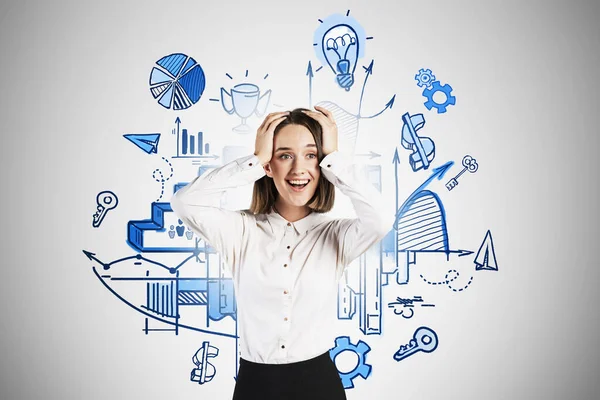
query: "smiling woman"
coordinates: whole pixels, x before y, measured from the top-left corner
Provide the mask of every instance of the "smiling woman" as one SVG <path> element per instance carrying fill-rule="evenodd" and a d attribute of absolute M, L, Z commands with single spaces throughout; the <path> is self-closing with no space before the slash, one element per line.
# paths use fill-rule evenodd
<path fill-rule="evenodd" d="M 236 297 L 240 363 L 233 400 L 305 399 L 340 400 L 347 398 L 336 365 L 329 356 L 329 349 L 334 346 L 338 283 L 348 265 L 387 234 L 395 219 L 394 213 L 385 213 L 380 194 L 366 178 L 362 170 L 337 150 L 337 129 L 331 112 L 319 106 L 316 111 L 303 109 L 269 114 L 257 130 L 255 153 L 233 161 L 199 177 L 176 193 L 171 202 L 174 212 L 219 254 L 233 279 Z M 246 185 L 254 182 L 252 204 L 249 210 L 232 211 L 214 206 L 226 189 Z M 336 187 L 351 199 L 357 218 L 331 219 L 325 215 L 333 206 Z"/>
<path fill-rule="evenodd" d="M 255 182 L 252 201 L 250 209 L 254 214 L 271 212 L 273 209 L 290 221 L 295 221 L 301 219 L 313 211 L 320 213 L 330 211 L 333 206 L 335 198 L 334 185 L 326 179 L 321 176 L 319 164 L 326 155 L 323 149 L 323 132 L 320 124 L 306 113 L 307 109 L 296 109 L 284 115 L 280 122 L 274 127 L 272 143 L 274 150 L 270 155 L 270 160 L 266 162 L 262 161 L 266 176 Z M 268 144 L 263 141 L 256 145 L 268 148 L 257 148 L 256 153 L 261 158 L 263 154 L 270 152 Z"/>

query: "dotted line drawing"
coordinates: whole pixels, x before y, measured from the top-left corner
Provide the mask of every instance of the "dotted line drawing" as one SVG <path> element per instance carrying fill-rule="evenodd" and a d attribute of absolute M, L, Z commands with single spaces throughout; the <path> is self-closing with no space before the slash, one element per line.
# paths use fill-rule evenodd
<path fill-rule="evenodd" d="M 450 269 L 446 274 L 443 281 L 436 282 L 426 279 L 421 273 L 420 276 L 427 284 L 434 285 L 447 285 L 449 289 L 455 292 L 460 292 L 468 288 L 473 280 L 473 275 L 469 280 L 465 286 L 461 288 L 457 288 L 453 287 L 450 283 L 456 280 L 460 275 L 458 271 L 454 269 Z M 449 278 L 450 274 L 455 274 L 450 280 Z"/>
<path fill-rule="evenodd" d="M 164 157 L 161 157 L 168 165 L 170 169 L 170 173 L 168 177 L 164 178 L 163 172 L 158 168 L 153 171 L 152 176 L 157 182 L 161 183 L 161 192 L 159 198 L 156 200 L 157 202 L 161 200 L 164 194 L 165 182 L 169 180 L 173 175 L 173 169 L 172 165 L 170 161 Z M 157 176 L 157 174 L 160 175 L 160 180 Z"/>

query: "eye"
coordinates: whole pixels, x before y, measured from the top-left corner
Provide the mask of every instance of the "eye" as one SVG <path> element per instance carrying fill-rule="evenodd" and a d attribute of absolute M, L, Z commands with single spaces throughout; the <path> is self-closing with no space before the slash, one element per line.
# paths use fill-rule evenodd
<path fill-rule="evenodd" d="M 317 158 L 317 155 L 313 153 L 308 154 L 309 157 L 315 159 L 313 158 Z"/>
<path fill-rule="evenodd" d="M 278 157 L 281 159 L 282 159 L 287 156 L 291 156 L 288 154 L 283 154 Z"/>

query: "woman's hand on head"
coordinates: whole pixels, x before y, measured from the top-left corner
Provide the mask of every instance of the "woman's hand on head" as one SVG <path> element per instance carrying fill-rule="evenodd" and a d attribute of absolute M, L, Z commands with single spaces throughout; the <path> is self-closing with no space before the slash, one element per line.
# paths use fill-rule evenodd
<path fill-rule="evenodd" d="M 286 111 L 282 112 L 276 112 L 268 114 L 258 129 L 255 144 L 255 150 L 254 154 L 258 157 L 262 165 L 268 163 L 271 159 L 273 151 L 274 135 L 274 130 L 288 115 L 290 111 Z"/>
<path fill-rule="evenodd" d="M 325 156 L 333 152 L 338 150 L 338 130 L 332 112 L 321 106 L 315 106 L 316 111 L 308 110 L 303 112 L 319 122 L 322 128 L 322 144 L 323 152 Z"/>

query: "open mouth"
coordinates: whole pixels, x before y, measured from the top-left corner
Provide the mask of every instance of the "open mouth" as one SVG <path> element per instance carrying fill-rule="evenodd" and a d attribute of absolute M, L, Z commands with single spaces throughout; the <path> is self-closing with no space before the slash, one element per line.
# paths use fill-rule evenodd
<path fill-rule="evenodd" d="M 290 187 L 291 186 L 293 190 L 299 192 L 303 190 L 307 185 L 310 181 L 311 180 L 286 180 L 286 181 Z"/>

